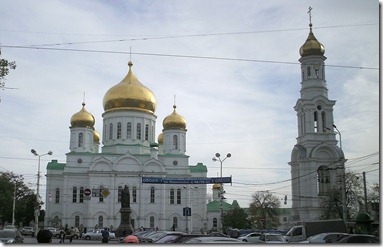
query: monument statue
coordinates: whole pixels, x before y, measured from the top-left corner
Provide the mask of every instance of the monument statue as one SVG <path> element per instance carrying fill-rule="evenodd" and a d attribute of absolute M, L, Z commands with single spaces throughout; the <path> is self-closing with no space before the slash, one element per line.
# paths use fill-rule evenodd
<path fill-rule="evenodd" d="M 119 226 L 116 231 L 116 236 L 119 237 L 125 237 L 127 231 L 129 232 L 133 232 L 132 229 L 130 214 L 131 214 L 132 210 L 130 207 L 130 195 L 129 188 L 126 184 L 121 192 L 121 208 L 119 211 L 121 214 L 121 222 Z"/>
<path fill-rule="evenodd" d="M 130 195 L 129 188 L 126 184 L 125 186 L 121 193 L 122 193 L 121 196 L 121 204 L 122 208 L 126 208 L 130 207 Z"/>

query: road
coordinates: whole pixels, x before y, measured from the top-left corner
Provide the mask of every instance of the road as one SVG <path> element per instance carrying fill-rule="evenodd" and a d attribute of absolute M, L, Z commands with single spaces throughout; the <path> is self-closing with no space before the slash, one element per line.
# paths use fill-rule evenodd
<path fill-rule="evenodd" d="M 91 240 L 77 239 L 73 239 L 71 243 L 69 239 L 65 239 L 65 244 L 76 244 L 76 245 L 81 244 L 101 244 L 101 240 Z M 27 244 L 37 244 L 37 239 L 33 237 L 28 236 L 24 236 L 24 243 Z M 119 244 L 119 237 L 118 239 L 114 239 L 108 242 L 110 243 L 107 244 Z M 53 238 L 52 243 L 53 244 L 59 244 L 60 240 L 59 238 Z"/>

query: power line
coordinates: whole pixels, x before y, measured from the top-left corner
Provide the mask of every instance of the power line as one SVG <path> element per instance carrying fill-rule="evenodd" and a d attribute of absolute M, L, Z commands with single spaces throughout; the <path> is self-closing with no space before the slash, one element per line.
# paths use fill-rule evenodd
<path fill-rule="evenodd" d="M 23 49 L 47 50 L 60 51 L 83 52 L 93 53 L 116 54 L 130 54 L 146 56 L 170 57 L 181 58 L 197 59 L 218 60 L 228 61 L 247 62 L 267 63 L 278 64 L 295 65 L 299 65 L 299 63 L 295 62 L 268 60 L 251 59 L 239 58 L 217 57 L 209 56 L 184 55 L 176 54 L 152 53 L 142 53 L 136 52 L 132 53 L 123 51 L 116 51 L 98 50 L 84 49 L 62 48 L 35 47 L 26 46 L 6 45 L 1 45 L 0 47 L 4 48 Z M 356 66 L 342 65 L 332 65 L 326 64 L 326 67 L 343 68 L 356 69 L 360 69 L 379 70 L 379 68 L 369 67 Z"/>

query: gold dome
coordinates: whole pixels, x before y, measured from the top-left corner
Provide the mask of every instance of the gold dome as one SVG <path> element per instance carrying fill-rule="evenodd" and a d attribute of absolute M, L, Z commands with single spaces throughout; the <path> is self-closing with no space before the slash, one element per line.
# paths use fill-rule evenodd
<path fill-rule="evenodd" d="M 98 144 L 99 142 L 100 144 L 100 137 L 99 133 L 95 130 L 93 132 L 93 142 Z"/>
<path fill-rule="evenodd" d="M 163 140 L 164 136 L 163 138 L 163 132 L 161 132 L 158 137 L 157 139 L 158 143 L 158 144 L 162 145 L 163 144 Z"/>
<path fill-rule="evenodd" d="M 82 109 L 78 112 L 73 115 L 72 116 L 70 120 L 71 124 L 71 127 L 84 127 L 93 128 L 95 123 L 95 121 L 94 116 L 85 109 L 85 103 L 82 103 Z"/>
<path fill-rule="evenodd" d="M 129 61 L 129 71 L 125 78 L 118 84 L 109 89 L 104 96 L 103 101 L 104 110 L 109 111 L 122 109 L 133 110 L 146 111 L 144 112 L 154 113 L 156 109 L 156 99 L 154 95 L 151 90 L 144 86 L 136 77 L 132 71 L 132 62 Z"/>
<path fill-rule="evenodd" d="M 219 184 L 215 184 L 211 187 L 214 189 L 220 189 L 221 187 L 221 185 Z"/>
<path fill-rule="evenodd" d="M 321 55 L 323 56 L 325 52 L 325 49 L 323 45 L 317 40 L 312 31 L 312 25 L 310 22 L 310 32 L 308 37 L 305 43 L 301 46 L 300 51 L 301 58 L 302 57 L 312 55 Z"/>
<path fill-rule="evenodd" d="M 174 108 L 173 113 L 167 116 L 163 121 L 163 128 L 166 129 L 179 129 L 186 130 L 186 120 L 180 115 L 176 112 L 176 105 L 174 105 L 173 108 Z"/>

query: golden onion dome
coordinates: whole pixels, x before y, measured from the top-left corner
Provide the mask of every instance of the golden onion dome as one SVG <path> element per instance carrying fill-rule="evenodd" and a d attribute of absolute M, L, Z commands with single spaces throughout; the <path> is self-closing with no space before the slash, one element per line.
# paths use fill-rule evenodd
<path fill-rule="evenodd" d="M 215 184 L 211 187 L 214 189 L 220 189 L 221 187 L 221 185 L 219 184 Z"/>
<path fill-rule="evenodd" d="M 173 113 L 167 116 L 163 121 L 163 128 L 166 129 L 179 129 L 186 130 L 186 120 L 180 115 L 176 112 L 176 105 L 174 105 L 173 108 L 174 108 Z"/>
<path fill-rule="evenodd" d="M 100 135 L 95 129 L 93 132 L 93 142 L 98 144 L 99 142 L 100 144 Z"/>
<path fill-rule="evenodd" d="M 301 47 L 299 52 L 300 52 L 301 57 L 312 55 L 321 55 L 323 56 L 325 52 L 325 49 L 323 45 L 317 40 L 312 31 L 312 25 L 311 23 L 309 24 L 310 28 L 310 32 L 306 41 Z"/>
<path fill-rule="evenodd" d="M 93 128 L 95 123 L 95 119 L 93 115 L 86 110 L 85 107 L 86 104 L 83 101 L 82 105 L 82 109 L 78 112 L 72 115 L 71 120 L 70 118 L 71 126 L 72 127 L 84 127 Z"/>
<path fill-rule="evenodd" d="M 163 137 L 163 132 L 161 132 L 158 137 L 157 139 L 158 143 L 158 144 L 162 145 L 163 143 L 164 135 Z"/>
<path fill-rule="evenodd" d="M 119 83 L 108 90 L 104 96 L 103 101 L 103 106 L 105 111 L 120 110 L 120 109 L 135 110 L 143 111 L 151 113 L 154 113 L 156 109 L 156 99 L 154 95 L 151 90 L 144 86 L 136 77 L 132 71 L 132 67 L 133 63 L 129 60 L 129 71 L 125 78 Z"/>

